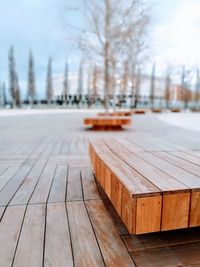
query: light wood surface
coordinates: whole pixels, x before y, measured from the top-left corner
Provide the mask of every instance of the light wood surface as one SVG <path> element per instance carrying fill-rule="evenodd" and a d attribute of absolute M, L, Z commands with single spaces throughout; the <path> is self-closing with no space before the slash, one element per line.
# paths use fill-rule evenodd
<path fill-rule="evenodd" d="M 110 130 L 115 129 L 117 130 L 122 128 L 122 126 L 124 126 L 131 125 L 132 119 L 126 116 L 125 117 L 121 116 L 99 116 L 101 117 L 85 118 L 84 121 L 84 125 L 88 126 L 88 125 L 92 127 L 95 130 Z"/>
<path fill-rule="evenodd" d="M 200 173 L 198 176 L 191 173 L 187 170 L 177 166 L 172 162 L 163 159 L 163 152 L 154 152 L 153 141 L 147 141 L 147 146 L 148 150 L 152 149 L 153 153 L 149 151 L 146 152 L 136 148 L 134 153 L 134 142 L 132 146 L 131 139 L 127 140 L 118 138 L 116 139 L 103 138 L 90 143 L 90 156 L 97 179 L 111 201 L 117 212 L 131 234 L 139 234 L 151 232 L 164 231 L 185 228 L 195 226 L 200 226 L 199 222 L 200 216 L 197 207 L 200 207 L 200 200 L 199 196 L 200 188 Z M 172 155 L 187 161 L 191 164 L 200 164 L 198 155 L 194 155 L 184 152 L 170 151 Z M 167 144 L 160 142 L 156 147 L 167 150 Z M 169 146 L 169 152 L 173 147 Z M 108 174 L 106 176 L 106 169 Z"/>

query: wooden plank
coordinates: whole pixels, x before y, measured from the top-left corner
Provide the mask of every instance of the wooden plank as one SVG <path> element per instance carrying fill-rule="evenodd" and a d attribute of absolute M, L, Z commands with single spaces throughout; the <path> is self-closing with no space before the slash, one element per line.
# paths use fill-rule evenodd
<path fill-rule="evenodd" d="M 65 203 L 48 203 L 47 208 L 46 234 L 45 245 L 44 266 L 52 266 L 56 267 L 74 266 L 73 263 L 72 251 L 70 241 L 69 229 L 68 224 Z"/>
<path fill-rule="evenodd" d="M 100 201 L 87 201 L 86 204 L 97 238 L 106 266 L 124 266 L 122 267 L 131 266 L 135 266 L 125 246 L 117 232 L 115 227 L 102 202 Z"/>
<path fill-rule="evenodd" d="M 53 178 L 54 178 L 56 167 L 55 165 L 51 165 L 47 164 L 44 169 L 39 181 L 31 197 L 30 202 L 32 204 L 42 203 L 46 203 L 48 198 Z"/>
<path fill-rule="evenodd" d="M 13 266 L 18 266 L 23 267 L 27 266 L 32 267 L 42 267 L 43 257 L 44 232 L 45 220 L 45 205 L 29 205 L 27 209 L 26 215 L 24 221 L 20 237 Z"/>
<path fill-rule="evenodd" d="M 20 165 L 15 165 L 13 166 L 12 166 L 8 168 L 7 169 L 2 175 L 1 173 L 0 180 L 0 192 L 3 188 L 9 181 L 19 169 L 22 166 Z"/>
<path fill-rule="evenodd" d="M 2 220 L 0 224 L 0 241 L 1 245 L 0 254 L 0 266 L 11 266 L 18 240 L 20 232 L 20 228 L 23 221 L 23 218 L 25 210 L 25 206 L 21 206 L 19 207 L 8 207 L 6 210 Z M 3 210 L 2 208 L 0 211 Z"/>
<path fill-rule="evenodd" d="M 181 264 L 181 260 L 177 259 L 176 255 L 173 250 L 172 248 L 167 247 L 163 249 L 162 248 L 160 249 L 148 250 L 131 252 L 131 254 L 137 266 L 141 267 L 145 266 L 146 267 L 154 267 L 169 266 L 173 267 L 178 266 L 182 266 Z"/>
<path fill-rule="evenodd" d="M 199 177 L 200 177 L 200 166 L 194 164 L 190 162 L 186 161 L 183 159 L 177 157 L 171 154 L 164 152 L 154 152 L 153 154 L 157 156 L 158 157 L 162 158 L 162 159 L 171 163 L 176 166 L 181 168 Z"/>
<path fill-rule="evenodd" d="M 119 179 L 134 196 L 139 195 L 143 195 L 147 194 L 151 195 L 152 194 L 158 195 L 162 192 L 161 191 L 141 175 L 113 153 L 103 153 L 103 151 L 100 155 L 101 160 L 106 163 L 107 166 L 111 172 L 112 173 Z"/>
<path fill-rule="evenodd" d="M 67 181 L 68 169 L 67 165 L 61 166 L 63 165 L 59 165 L 58 167 L 57 165 L 55 176 L 52 185 L 49 197 L 48 202 L 65 202 L 66 194 Z"/>
<path fill-rule="evenodd" d="M 128 149 L 128 151 L 136 153 L 137 152 L 141 152 L 145 150 L 143 149 L 139 146 L 137 144 L 133 143 L 127 139 L 123 138 L 116 138 L 115 140 L 121 144 L 123 144 L 124 148 L 126 148 L 127 151 Z"/>
<path fill-rule="evenodd" d="M 5 174 L 5 171 L 10 167 L 6 164 L 4 164 L 0 163 L 0 174 L 1 176 L 4 172 Z"/>
<path fill-rule="evenodd" d="M 102 160 L 101 162 L 101 176 L 102 186 L 104 189 L 108 197 L 111 198 L 111 189 L 112 187 L 111 182 L 112 180 L 111 175 L 112 175 L 110 170 L 109 169 L 103 162 Z"/>
<path fill-rule="evenodd" d="M 125 235 L 122 237 L 127 247 L 128 251 L 132 252 L 134 251 L 149 250 L 166 247 L 180 245 L 185 245 L 187 244 L 200 242 L 200 228 L 194 227 L 196 228 L 179 229 L 181 230 L 173 231 L 159 232 L 150 234 L 142 235 Z"/>
<path fill-rule="evenodd" d="M 200 192 L 194 192 L 196 191 L 192 192 L 191 197 L 191 202 L 190 213 L 189 226 L 191 227 L 200 226 Z"/>
<path fill-rule="evenodd" d="M 74 202 L 67 202 L 67 208 L 69 219 L 69 226 L 71 235 L 75 266 L 80 267 L 96 266 L 100 267 L 105 265 L 104 264 L 97 242 L 87 213 L 84 203 L 81 201 Z"/>
<path fill-rule="evenodd" d="M 189 217 L 190 195 L 189 187 L 180 182 L 163 172 L 149 164 L 141 158 L 132 153 L 128 153 L 120 152 L 120 147 L 115 147 L 114 143 L 105 143 L 114 151 L 127 163 L 135 169 L 148 180 L 150 181 L 164 193 L 171 193 L 163 195 L 162 218 L 162 230 L 176 229 L 186 227 L 188 226 Z M 141 222 L 141 228 L 138 232 L 138 234 L 143 227 L 142 220 Z M 156 218 L 159 218 L 160 214 L 158 212 Z M 175 212 L 177 207 L 181 208 Z M 158 204 L 157 211 L 160 209 Z M 158 228 L 158 223 L 155 228 L 159 229 Z M 157 203 L 161 203 L 160 199 Z M 146 211 L 149 209 L 147 207 Z M 173 199 L 173 201 L 170 200 Z"/>
<path fill-rule="evenodd" d="M 1 189 L 0 196 L 0 206 L 6 206 L 11 200 L 27 176 L 31 170 L 33 166 L 34 163 L 32 161 L 28 163 L 27 163 L 20 168 L 17 172 L 2 190 Z"/>
<path fill-rule="evenodd" d="M 188 266 L 192 267 L 193 265 L 198 264 L 195 266 L 199 266 L 200 262 L 200 256 L 199 251 L 200 247 L 200 243 L 196 243 L 192 244 L 188 244 L 180 246 L 166 247 L 157 249 L 140 251 L 135 252 L 131 253 L 137 266 L 153 267 L 168 266 Z"/>
<path fill-rule="evenodd" d="M 82 187 L 81 182 L 80 169 L 76 167 L 70 167 L 69 170 L 68 177 L 67 194 L 67 201 L 72 201 L 83 200 Z"/>
<path fill-rule="evenodd" d="M 42 161 L 38 161 L 31 171 L 27 176 L 23 183 L 9 204 L 10 205 L 24 205 L 28 203 L 32 193 L 33 193 L 35 187 L 42 172 L 46 163 L 46 161 L 44 160 Z"/>
<path fill-rule="evenodd" d="M 158 168 L 169 175 L 187 186 L 192 189 L 200 189 L 200 177 L 198 177 L 183 169 L 174 165 L 171 163 L 156 156 L 151 153 L 150 153 L 142 152 L 144 153 L 140 153 L 140 157 L 147 161 L 154 166 Z"/>
<path fill-rule="evenodd" d="M 181 152 L 177 151 L 179 152 L 172 152 L 170 153 L 180 158 L 190 162 L 199 166 L 200 166 L 200 158 L 193 155 L 189 154 L 185 152 Z"/>
<path fill-rule="evenodd" d="M 137 203 L 136 198 L 133 198 L 131 193 L 123 186 L 122 189 L 122 200 L 123 206 L 122 204 L 121 218 L 124 223 L 126 226 L 130 234 L 131 233 L 135 233 L 136 231 L 136 207 Z"/>
<path fill-rule="evenodd" d="M 1 220 L 1 219 L 5 209 L 5 207 L 0 207 L 0 222 Z"/>
<path fill-rule="evenodd" d="M 162 218 L 162 223 L 163 221 L 163 215 L 161 215 L 162 201 L 162 197 L 160 196 L 152 196 L 154 197 L 149 197 L 137 198 L 137 203 L 136 222 L 136 226 L 135 233 L 138 234 L 142 234 L 147 233 L 160 231 L 161 225 L 161 216 Z"/>
<path fill-rule="evenodd" d="M 111 174 L 111 195 L 110 199 L 112 203 L 119 215 L 120 216 L 121 216 L 122 200 L 122 187 L 123 185 L 117 177 L 113 174 Z"/>
<path fill-rule="evenodd" d="M 100 174 L 96 167 L 96 174 L 97 178 L 101 177 L 100 182 L 106 192 L 107 191 L 109 197 L 112 203 L 119 215 L 122 219 L 126 225 L 130 233 L 146 233 L 146 231 L 160 231 L 161 205 L 162 203 L 160 195 L 158 198 L 152 196 L 161 194 L 155 186 L 153 192 L 145 194 L 148 187 L 152 188 L 153 185 L 147 180 L 128 165 L 123 161 L 118 158 L 114 153 L 107 153 L 101 152 L 99 157 L 101 162 L 106 162 L 106 164 L 101 164 L 101 172 Z M 141 205 L 142 207 L 144 206 L 143 212 L 138 213 L 138 220 L 136 224 L 136 217 L 139 210 L 137 207 L 137 201 L 129 198 L 134 197 L 141 197 L 142 195 L 145 197 L 149 195 L 152 195 L 151 201 L 147 201 L 145 205 L 144 204 L 145 200 Z M 105 169 L 108 169 L 110 174 L 109 179 L 111 178 L 111 184 L 109 180 L 110 185 L 108 186 L 108 190 L 105 189 L 106 184 L 104 179 L 102 177 L 106 173 Z M 149 220 L 153 218 L 152 223 L 155 223 L 155 225 L 151 224 Z M 137 188 L 138 187 L 140 188 L 140 192 L 141 193 L 137 194 L 139 190 L 135 188 Z M 146 229 L 144 226 L 144 220 L 146 224 Z M 139 228 L 139 223 L 141 223 L 141 228 Z M 138 203 L 138 208 L 140 203 L 141 199 Z M 147 188 L 145 186 L 146 183 Z"/>
<path fill-rule="evenodd" d="M 153 184 L 163 192 L 171 192 L 181 190 L 189 190 L 189 188 L 185 185 L 158 169 L 147 162 L 140 157 L 132 153 L 128 153 L 120 152 L 120 147 L 116 147 L 114 142 L 110 143 L 106 142 L 106 143 L 113 151 L 115 153 L 125 162 L 129 165 Z"/>
<path fill-rule="evenodd" d="M 163 196 L 162 217 L 162 221 L 161 230 L 165 231 L 166 230 L 171 230 L 175 229 L 186 228 L 188 227 L 189 219 L 189 211 L 190 193 L 180 193 L 178 194 L 166 194 Z"/>
<path fill-rule="evenodd" d="M 82 185 L 83 189 L 84 200 L 100 199 L 99 193 L 97 187 L 94 177 L 94 176 L 90 167 L 83 167 L 85 168 L 81 168 Z"/>

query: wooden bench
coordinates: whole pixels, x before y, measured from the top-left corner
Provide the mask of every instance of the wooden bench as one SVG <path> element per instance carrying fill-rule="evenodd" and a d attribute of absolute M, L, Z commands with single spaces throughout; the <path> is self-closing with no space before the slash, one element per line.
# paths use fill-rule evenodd
<path fill-rule="evenodd" d="M 181 111 L 181 109 L 179 108 L 173 108 L 172 107 L 171 112 L 176 113 L 182 112 Z"/>
<path fill-rule="evenodd" d="M 133 110 L 133 114 L 145 114 L 147 112 L 144 110 L 135 109 L 137 110 Z"/>
<path fill-rule="evenodd" d="M 153 111 L 151 112 L 156 113 L 162 113 L 162 109 L 159 108 L 155 108 L 151 110 Z"/>
<path fill-rule="evenodd" d="M 112 111 L 114 112 L 109 112 L 107 115 L 105 112 L 101 112 L 97 114 L 100 116 L 108 116 L 106 115 L 111 116 L 131 116 L 132 115 L 131 111 Z"/>
<path fill-rule="evenodd" d="M 118 130 L 122 129 L 122 126 L 130 125 L 131 123 L 131 118 L 125 117 L 116 117 L 106 116 L 104 117 L 86 118 L 84 120 L 84 125 L 93 127 L 92 128 L 92 129 L 97 130 Z"/>
<path fill-rule="evenodd" d="M 160 152 L 134 152 L 135 147 L 131 142 L 124 139 L 111 140 L 107 139 L 98 139 L 91 142 L 89 146 L 89 152 L 94 172 L 98 181 L 111 201 L 117 212 L 126 226 L 130 234 L 140 234 L 199 226 L 200 226 L 200 165 L 199 168 L 199 176 L 192 174 L 190 170 L 183 169 L 177 166 L 174 160 L 171 163 L 167 157 L 168 153 Z"/>

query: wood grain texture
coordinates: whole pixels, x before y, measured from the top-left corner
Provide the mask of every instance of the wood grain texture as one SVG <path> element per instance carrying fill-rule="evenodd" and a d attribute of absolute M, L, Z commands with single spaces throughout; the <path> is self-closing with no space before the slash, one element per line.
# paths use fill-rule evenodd
<path fill-rule="evenodd" d="M 45 205 L 31 205 L 27 207 L 26 215 L 24 221 L 22 231 L 19 240 L 19 242 L 16 253 L 13 266 L 19 267 L 23 267 L 27 266 L 32 267 L 40 267 L 42 266 L 43 258 L 43 249 L 44 237 L 45 215 Z"/>
<path fill-rule="evenodd" d="M 90 167 L 85 167 L 81 169 L 82 184 L 83 190 L 84 200 L 87 200 L 100 199 L 99 193 L 97 188 L 93 173 L 92 172 Z"/>
<path fill-rule="evenodd" d="M 195 192 L 195 191 L 191 193 L 191 204 L 190 211 L 189 226 L 191 227 L 200 226 L 200 192 Z"/>
<path fill-rule="evenodd" d="M 80 169 L 78 168 L 70 167 L 72 168 L 69 168 L 68 178 L 67 193 L 67 201 L 74 201 L 83 200 L 82 188 L 81 183 Z"/>
<path fill-rule="evenodd" d="M 41 176 L 37 185 L 31 197 L 30 202 L 32 204 L 42 203 L 46 203 L 49 195 L 49 193 L 53 179 L 55 174 L 56 166 L 54 165 L 46 165 Z"/>
<path fill-rule="evenodd" d="M 19 236 L 20 232 L 20 228 L 22 224 L 25 210 L 25 206 L 22 206 L 18 207 L 8 207 L 0 224 L 0 242 L 1 246 L 0 251 L 0 266 L 11 266 L 12 264 L 13 257 Z"/>
<path fill-rule="evenodd" d="M 167 194 L 163 196 L 162 220 L 162 223 L 161 230 L 165 231 L 166 230 L 178 229 L 182 228 L 186 228 L 188 227 L 189 219 L 189 215 L 190 197 L 190 193 L 181 193 L 177 194 Z"/>
<path fill-rule="evenodd" d="M 54 179 L 52 185 L 49 196 L 48 202 L 65 202 L 66 194 L 67 181 L 68 169 L 67 165 L 60 165 L 58 166 L 57 166 Z"/>
<path fill-rule="evenodd" d="M 8 204 L 15 194 L 23 182 L 26 178 L 28 174 L 31 170 L 33 166 L 34 162 L 30 162 L 22 166 L 14 175 L 9 181 L 6 186 L 6 187 L 3 188 L 0 193 L 0 206 L 4 206 L 8 205 Z"/>
<path fill-rule="evenodd" d="M 72 251 L 71 247 L 69 230 L 66 211 L 65 203 L 49 203 L 47 206 L 47 215 L 46 228 L 45 249 L 44 266 L 53 266 L 62 267 L 69 266 L 69 267 L 73 266 L 73 262 Z"/>
<path fill-rule="evenodd" d="M 23 183 L 15 195 L 10 203 L 10 205 L 23 205 L 27 204 L 33 192 L 38 181 L 46 163 L 46 161 L 42 160 L 44 161 L 38 161 L 36 164 L 27 176 Z"/>
<path fill-rule="evenodd" d="M 69 219 L 69 224 L 72 241 L 72 245 L 74 253 L 75 266 L 79 267 L 98 266 L 96 267 L 104 266 L 104 263 L 93 231 L 84 203 L 81 201 L 74 202 L 67 202 L 67 208 Z"/>
<path fill-rule="evenodd" d="M 96 233 L 100 248 L 102 252 L 106 266 L 121 266 L 126 267 L 130 266 L 135 266 L 130 256 L 127 251 L 125 246 L 118 234 L 106 210 L 101 201 L 94 202 L 90 202 L 88 201 L 86 205 L 87 205 L 88 210 Z"/>
<path fill-rule="evenodd" d="M 160 196 L 153 196 L 155 197 L 137 198 L 136 225 L 135 233 L 138 234 L 154 232 L 160 231 L 161 227 L 161 215 L 162 201 L 162 197 Z"/>

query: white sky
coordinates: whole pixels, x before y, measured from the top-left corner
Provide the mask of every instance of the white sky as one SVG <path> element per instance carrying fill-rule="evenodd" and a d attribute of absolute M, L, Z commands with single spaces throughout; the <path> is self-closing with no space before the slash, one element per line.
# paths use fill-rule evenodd
<path fill-rule="evenodd" d="M 43 94 L 45 90 L 46 66 L 49 55 L 53 57 L 53 71 L 55 75 L 59 75 L 64 72 L 65 59 L 69 54 L 70 69 L 73 74 L 77 67 L 79 59 L 75 50 L 71 50 L 72 46 L 67 38 L 67 30 L 66 26 L 63 22 L 66 13 L 65 10 L 66 6 L 71 6 L 75 5 L 81 8 L 83 0 L 1 0 L 0 11 L 0 44 L 0 81 L 7 81 L 8 73 L 8 64 L 7 59 L 8 49 L 12 43 L 15 47 L 15 51 L 17 66 L 21 87 L 26 92 L 27 66 L 29 48 L 32 48 L 35 60 L 38 90 L 39 95 Z M 152 3 L 152 24 L 150 28 L 150 41 L 152 49 L 150 53 L 151 62 L 156 61 L 158 66 L 159 74 L 164 72 L 164 67 L 167 63 L 176 64 L 181 64 L 200 65 L 200 55 L 199 51 L 200 47 L 200 0 L 145 0 Z M 81 16 L 77 14 L 69 16 L 69 20 L 73 25 L 74 22 L 81 23 Z"/>

